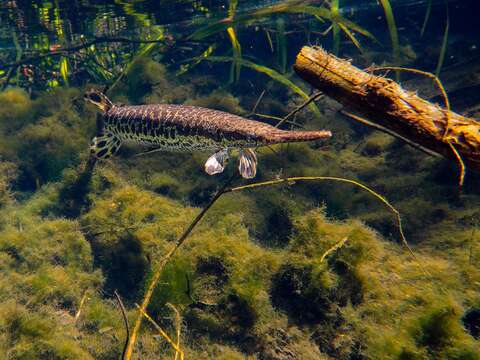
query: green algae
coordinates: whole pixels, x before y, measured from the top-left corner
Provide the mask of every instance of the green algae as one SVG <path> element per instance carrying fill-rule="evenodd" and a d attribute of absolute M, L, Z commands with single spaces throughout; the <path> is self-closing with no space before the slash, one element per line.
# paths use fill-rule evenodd
<path fill-rule="evenodd" d="M 439 162 L 409 150 L 384 134 L 370 133 L 357 137 L 347 124 L 336 118 L 339 135 L 326 150 L 322 144 L 279 145 L 260 151 L 259 180 L 285 175 L 310 176 L 340 175 L 365 182 L 388 197 L 402 214 L 409 239 L 416 243 L 415 252 L 428 274 L 397 243 L 398 233 L 389 213 L 367 194 L 338 184 L 294 184 L 252 192 L 223 195 L 164 269 L 147 311 L 172 335 L 176 330 L 167 301 L 180 309 L 183 319 L 181 344 L 187 358 L 241 359 L 251 355 L 262 359 L 353 359 L 478 359 L 479 345 L 461 321 L 467 310 L 479 307 L 478 286 L 480 275 L 476 264 L 480 256 L 476 227 L 478 192 L 470 187 L 459 201 L 452 201 L 452 185 L 435 179 L 443 174 Z M 202 166 L 208 154 L 181 155 L 157 153 L 133 157 L 139 150 L 128 146 L 114 159 L 99 164 L 84 187 L 78 187 L 79 164 L 88 154 L 88 140 L 94 128 L 94 113 L 77 101 L 82 92 L 73 88 L 63 94 L 55 92 L 31 101 L 22 91 L 10 90 L 2 99 L 19 104 L 14 114 L 18 124 L 1 127 L 1 145 L 0 215 L 0 349 L 14 359 L 34 359 L 37 354 L 60 359 L 117 359 L 121 354 L 125 332 L 121 313 L 112 294 L 116 290 L 121 294 L 131 325 L 137 313 L 136 308 L 162 258 L 216 189 L 236 170 L 234 165 L 219 177 L 206 177 Z M 205 78 L 182 84 L 157 62 L 144 60 L 135 64 L 140 80 L 128 77 L 118 86 L 116 98 L 126 102 L 181 102 L 218 108 L 240 114 L 251 108 L 252 96 L 236 96 L 216 84 L 208 91 L 196 89 Z M 173 358 L 173 353 L 147 324 L 141 330 L 135 354 L 140 358 Z M 285 104 L 269 96 L 262 105 L 266 110 L 285 109 Z M 324 127 L 323 120 L 301 115 L 296 119 L 307 126 Z M 0 123 L 9 124 L 9 113 L 0 113 Z M 344 243 L 321 261 L 323 255 L 345 239 Z M 167 92 L 181 84 L 181 91 Z"/>

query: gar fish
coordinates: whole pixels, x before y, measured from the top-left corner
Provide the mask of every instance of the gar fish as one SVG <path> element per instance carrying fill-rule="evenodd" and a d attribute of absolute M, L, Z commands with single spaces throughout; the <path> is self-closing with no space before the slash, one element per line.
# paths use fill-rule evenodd
<path fill-rule="evenodd" d="M 92 140 L 91 151 L 97 158 L 106 158 L 116 153 L 123 142 L 132 142 L 147 145 L 154 145 L 160 150 L 181 152 L 202 151 L 214 152 L 205 163 L 205 171 L 210 175 L 223 172 L 232 149 L 239 149 L 239 172 L 243 178 L 254 178 L 257 170 L 257 159 L 254 149 L 261 146 L 283 143 L 311 141 L 331 137 L 331 132 L 326 130 L 314 131 L 288 131 L 279 129 L 267 124 L 224 112 L 195 106 L 162 104 L 128 106 L 114 105 L 102 92 L 91 90 L 84 95 L 85 99 L 97 106 L 103 114 L 104 120 L 104 130 Z"/>

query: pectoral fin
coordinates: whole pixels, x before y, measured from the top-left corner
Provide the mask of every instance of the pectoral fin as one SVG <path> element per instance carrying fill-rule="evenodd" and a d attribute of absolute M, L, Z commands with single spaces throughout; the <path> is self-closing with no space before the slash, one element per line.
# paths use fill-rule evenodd
<path fill-rule="evenodd" d="M 248 179 L 254 178 L 256 176 L 257 166 L 257 158 L 254 150 L 248 148 L 240 150 L 239 171 L 242 177 Z"/>
<path fill-rule="evenodd" d="M 92 153 L 96 158 L 100 159 L 104 159 L 109 157 L 115 154 L 119 149 L 121 145 L 121 140 L 116 137 L 112 132 L 108 132 L 103 135 L 99 136 L 93 138 L 90 148 Z"/>
<path fill-rule="evenodd" d="M 229 157 L 228 151 L 225 149 L 215 153 L 211 156 L 208 159 L 205 164 L 205 172 L 210 175 L 219 174 L 217 173 L 222 173 L 224 170 Z"/>

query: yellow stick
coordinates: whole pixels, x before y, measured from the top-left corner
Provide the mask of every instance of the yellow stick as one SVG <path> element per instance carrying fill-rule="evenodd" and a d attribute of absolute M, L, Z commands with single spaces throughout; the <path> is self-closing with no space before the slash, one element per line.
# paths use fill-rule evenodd
<path fill-rule="evenodd" d="M 320 260 L 320 262 L 323 262 L 324 260 L 328 255 L 342 247 L 347 241 L 349 237 L 345 237 L 333 246 L 326 251 L 322 256 Z"/>
<path fill-rule="evenodd" d="M 176 352 L 180 353 L 181 359 L 183 359 L 183 352 L 177 345 L 168 335 L 148 314 L 137 304 L 135 304 L 139 310 L 148 321 L 156 328 L 159 333 L 176 351 Z"/>

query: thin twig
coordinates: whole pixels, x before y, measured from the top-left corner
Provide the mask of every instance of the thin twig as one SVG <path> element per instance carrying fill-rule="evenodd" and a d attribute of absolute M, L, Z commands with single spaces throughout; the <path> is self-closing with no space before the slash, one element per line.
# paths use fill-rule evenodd
<path fill-rule="evenodd" d="M 154 326 L 162 337 L 179 353 L 180 353 L 180 358 L 183 360 L 183 352 L 177 345 L 161 327 L 152 319 L 148 313 L 137 304 L 135 304 L 136 306 L 139 310 L 142 315 L 143 316 Z"/>
<path fill-rule="evenodd" d="M 88 290 L 85 290 L 84 295 L 83 295 L 79 305 L 79 308 L 74 318 L 74 322 L 75 324 L 78 320 L 80 316 L 85 302 L 87 298 L 87 296 Z"/>
<path fill-rule="evenodd" d="M 176 307 L 172 304 L 170 303 L 166 303 L 166 305 L 172 309 L 175 313 L 175 320 L 176 326 L 177 340 L 176 344 L 178 349 L 180 349 L 180 345 L 181 325 L 181 317 L 179 312 Z M 183 360 L 183 358 L 182 354 L 177 351 L 176 351 L 175 355 L 174 360 L 177 360 L 178 354 L 180 354 L 180 359 Z"/>
<path fill-rule="evenodd" d="M 263 114 L 259 113 L 254 113 L 256 114 L 252 114 L 256 117 L 271 119 L 278 121 L 279 123 L 281 122 L 285 122 L 294 126 L 301 128 L 303 128 L 303 126 L 293 121 L 285 120 L 282 118 L 272 115 Z M 274 126 L 278 128 L 278 124 Z"/>
<path fill-rule="evenodd" d="M 335 244 L 330 248 L 325 251 L 320 260 L 320 262 L 323 262 L 328 255 L 342 247 L 348 241 L 348 237 L 346 237 L 344 238 Z"/>
<path fill-rule="evenodd" d="M 363 124 L 385 133 L 401 140 L 405 142 L 415 148 L 431 156 L 437 157 L 441 157 L 441 155 L 414 142 L 400 135 L 394 131 L 372 122 L 357 115 L 351 113 L 341 109 L 340 113 L 350 118 Z"/>
<path fill-rule="evenodd" d="M 126 310 L 122 301 L 117 291 L 115 289 L 114 294 L 120 307 L 125 326 L 126 332 L 126 336 L 125 343 L 123 348 L 122 355 L 121 359 L 124 360 L 125 358 L 126 349 L 128 344 L 128 340 L 130 336 L 130 332 L 128 319 L 126 315 Z"/>
<path fill-rule="evenodd" d="M 259 97 L 258 98 L 250 114 L 250 115 L 255 114 L 258 107 L 264 96 L 266 92 L 266 90 L 263 90 Z"/>
<path fill-rule="evenodd" d="M 311 103 L 323 97 L 323 93 L 319 92 L 316 92 L 308 99 L 289 113 L 277 124 L 276 123 L 276 127 L 279 127 L 288 120 L 292 117 Z"/>
<path fill-rule="evenodd" d="M 395 217 L 401 240 L 403 244 L 414 259 L 425 273 L 428 274 L 413 252 L 408 243 L 404 234 L 402 222 L 400 214 L 396 208 L 388 202 L 388 200 L 370 188 L 356 181 L 344 178 L 323 176 L 313 177 L 293 177 L 273 180 L 245 185 L 237 187 L 229 188 L 228 187 L 234 177 L 232 176 L 195 218 L 185 231 L 176 242 L 172 249 L 166 255 L 161 261 L 153 276 L 140 308 L 140 313 L 136 320 L 133 331 L 128 344 L 125 360 L 130 360 L 133 354 L 133 350 L 141 323 L 146 309 L 150 301 L 163 269 L 173 255 L 184 242 L 208 211 L 220 197 L 229 192 L 236 192 L 256 188 L 300 181 L 332 181 L 348 183 L 359 187 L 371 194 L 385 204 L 391 210 Z"/>
<path fill-rule="evenodd" d="M 460 172 L 459 181 L 459 185 L 460 189 L 463 186 L 466 173 L 466 167 L 462 158 L 458 151 L 450 141 L 447 141 L 447 143 L 450 147 L 452 151 L 455 156 L 458 163 Z"/>

